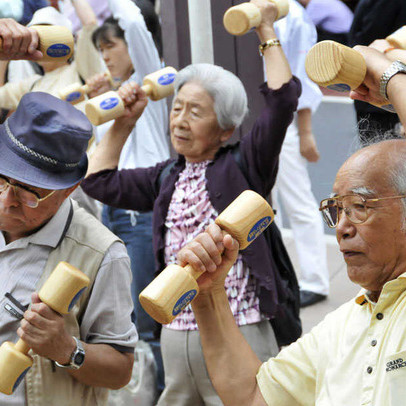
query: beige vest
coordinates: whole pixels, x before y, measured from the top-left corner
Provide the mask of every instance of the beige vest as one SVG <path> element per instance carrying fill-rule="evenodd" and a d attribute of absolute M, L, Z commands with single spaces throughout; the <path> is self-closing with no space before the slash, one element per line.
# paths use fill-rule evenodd
<path fill-rule="evenodd" d="M 90 284 L 73 307 L 69 314 L 64 316 L 68 331 L 80 339 L 79 324 L 87 305 L 88 299 L 96 276 L 107 249 L 116 241 L 121 241 L 97 220 L 74 203 L 73 215 L 70 226 L 60 244 L 51 253 L 37 287 L 38 291 L 57 264 L 61 261 L 65 261 L 83 271 L 90 279 Z M 34 357 L 34 362 L 25 379 L 27 406 L 86 406 L 103 405 L 107 402 L 108 389 L 88 386 L 73 379 L 65 369 L 56 367 L 52 361 L 34 354 L 30 350 L 30 355 Z"/>

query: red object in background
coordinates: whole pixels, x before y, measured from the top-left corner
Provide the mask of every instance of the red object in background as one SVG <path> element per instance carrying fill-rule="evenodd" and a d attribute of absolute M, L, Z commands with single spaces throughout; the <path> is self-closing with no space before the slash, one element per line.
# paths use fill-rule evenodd
<path fill-rule="evenodd" d="M 60 11 L 59 9 L 58 0 L 48 0 L 51 6 L 55 8 L 59 11 Z"/>

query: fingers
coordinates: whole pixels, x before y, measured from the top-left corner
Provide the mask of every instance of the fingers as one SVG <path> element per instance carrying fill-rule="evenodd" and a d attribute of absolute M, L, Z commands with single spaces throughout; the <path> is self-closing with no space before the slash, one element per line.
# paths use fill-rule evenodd
<path fill-rule="evenodd" d="M 11 19 L 0 19 L 0 36 L 2 40 L 2 50 L 1 55 L 2 59 L 39 59 L 43 54 L 37 50 L 39 41 L 38 34 L 34 29 L 27 28 L 19 24 L 15 21 Z"/>

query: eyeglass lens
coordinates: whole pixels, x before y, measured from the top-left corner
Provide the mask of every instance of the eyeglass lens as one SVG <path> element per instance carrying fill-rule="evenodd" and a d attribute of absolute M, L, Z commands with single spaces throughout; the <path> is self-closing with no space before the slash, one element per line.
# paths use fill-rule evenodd
<path fill-rule="evenodd" d="M 367 217 L 367 208 L 365 202 L 361 196 L 357 195 L 351 195 L 336 199 L 327 199 L 323 202 L 322 209 L 322 213 L 327 223 L 331 227 L 335 227 L 338 223 L 340 213 L 343 209 L 346 215 L 350 221 L 357 224 L 366 221 Z"/>
<path fill-rule="evenodd" d="M 38 205 L 38 198 L 34 193 L 23 188 L 17 185 L 11 185 L 5 178 L 1 177 L 0 178 L 0 192 L 2 192 L 6 191 L 9 186 L 13 188 L 14 190 L 15 195 L 16 199 L 25 205 L 31 208 L 36 208 Z"/>

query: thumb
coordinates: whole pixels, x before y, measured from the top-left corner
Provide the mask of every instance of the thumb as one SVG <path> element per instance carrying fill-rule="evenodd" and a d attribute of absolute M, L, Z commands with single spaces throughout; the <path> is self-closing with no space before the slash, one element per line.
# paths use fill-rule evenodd
<path fill-rule="evenodd" d="M 34 292 L 31 296 L 31 298 L 32 304 L 41 303 L 41 299 L 39 297 L 38 293 Z"/>

